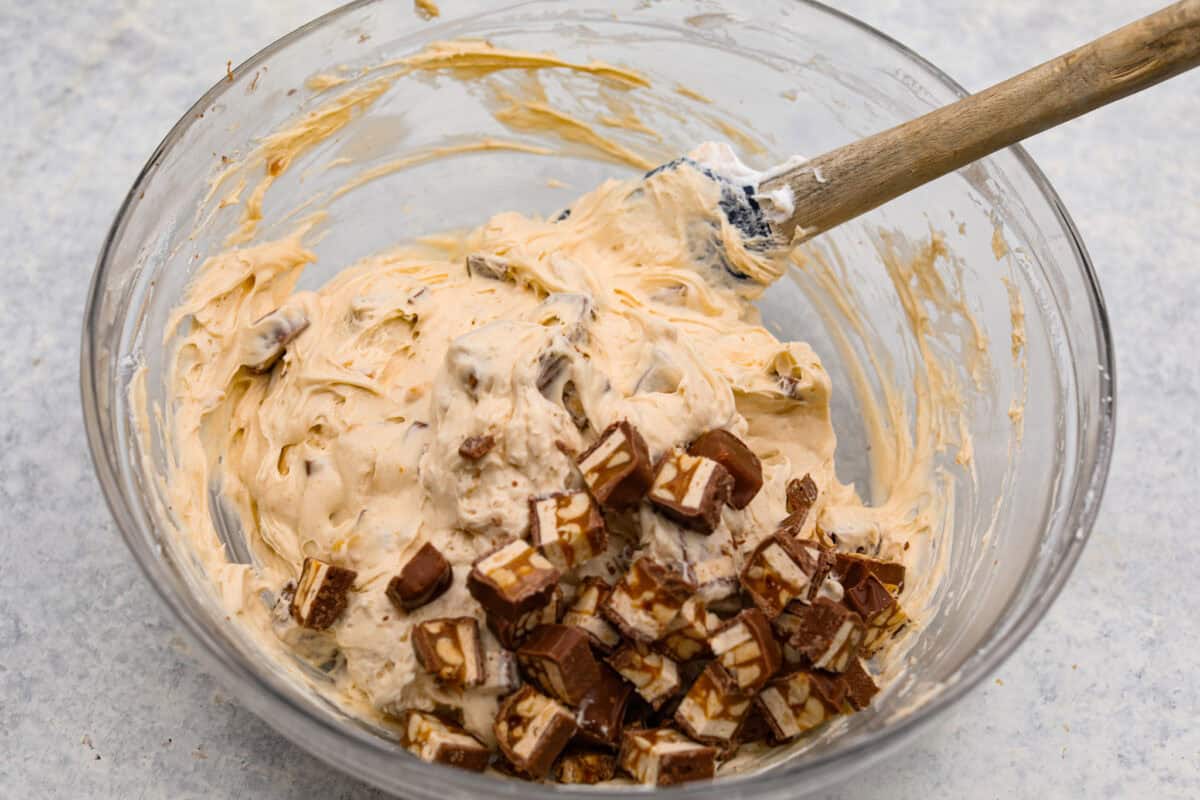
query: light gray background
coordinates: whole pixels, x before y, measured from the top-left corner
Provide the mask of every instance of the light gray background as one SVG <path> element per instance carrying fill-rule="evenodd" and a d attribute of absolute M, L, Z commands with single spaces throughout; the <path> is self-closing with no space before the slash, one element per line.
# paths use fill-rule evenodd
<path fill-rule="evenodd" d="M 143 161 L 182 112 L 233 63 L 335 4 L 326 0 L 216 0 L 13 2 L 0 4 L 0 424 L 0 797 L 376 797 L 376 792 L 313 761 L 235 703 L 193 664 L 179 635 L 121 543 L 103 503 L 86 454 L 77 393 L 78 334 L 86 287 L 102 237 Z M 1200 793 L 1200 692 L 1195 675 L 1200 457 L 1197 453 L 1200 215 L 1200 71 L 1033 140 L 1028 147 L 1061 194 L 1093 255 L 1109 302 L 1118 348 L 1119 440 L 1103 513 L 1075 574 L 1046 620 L 995 676 L 923 733 L 919 743 L 871 776 L 829 798 L 1199 797 Z M 851 0 L 837 5 L 892 34 L 974 91 L 1154 9 L 1154 0 L 1014 0 L 993 4 L 937 0 Z"/>

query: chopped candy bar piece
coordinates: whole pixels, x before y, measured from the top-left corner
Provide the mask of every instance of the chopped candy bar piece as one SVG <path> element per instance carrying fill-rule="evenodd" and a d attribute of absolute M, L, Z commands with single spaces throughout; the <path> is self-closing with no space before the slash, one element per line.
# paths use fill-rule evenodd
<path fill-rule="evenodd" d="M 848 667 L 841 677 L 844 679 L 846 687 L 846 702 L 853 710 L 864 710 L 879 691 L 878 687 L 860 659 L 853 659 Z"/>
<path fill-rule="evenodd" d="M 296 303 L 280 307 L 255 321 L 243 332 L 240 362 L 254 372 L 266 372 L 282 357 L 288 344 L 307 329 L 310 323 L 307 313 L 303 307 Z"/>
<path fill-rule="evenodd" d="M 490 758 L 490 750 L 460 727 L 453 725 L 429 712 L 409 709 L 402 713 L 401 743 L 405 748 L 424 761 L 454 766 L 476 772 L 482 772 L 486 767 Z"/>
<path fill-rule="evenodd" d="M 721 666 L 715 662 L 710 664 L 691 686 L 675 713 L 675 720 L 688 735 L 701 742 L 724 744 L 732 742 L 751 708 L 752 695 L 738 688 L 735 682 Z"/>
<path fill-rule="evenodd" d="M 514 653 L 500 646 L 492 645 L 484 650 L 484 681 L 481 687 L 499 695 L 505 695 L 517 689 L 521 684 L 516 657 Z"/>
<path fill-rule="evenodd" d="M 563 784 L 582 784 L 591 785 L 611 780 L 615 773 L 616 759 L 613 754 L 594 751 L 575 751 L 564 754 L 555 765 L 554 774 L 557 781 Z"/>
<path fill-rule="evenodd" d="M 743 744 L 759 742 L 763 742 L 770 738 L 773 734 L 772 730 L 768 724 L 758 702 L 754 702 L 737 735 L 737 741 Z"/>
<path fill-rule="evenodd" d="M 806 514 L 816 502 L 818 495 L 818 489 L 811 475 L 806 474 L 802 479 L 791 479 L 786 486 L 786 509 L 789 515 L 794 515 L 802 512 Z"/>
<path fill-rule="evenodd" d="M 767 682 L 780 668 L 782 661 L 781 651 L 773 635 L 770 623 L 762 612 L 754 608 L 745 610 L 721 627 L 710 640 L 710 644 L 720 663 L 730 675 L 738 687 L 744 689 L 757 689 Z"/>
<path fill-rule="evenodd" d="M 740 576 L 741 584 L 757 607 L 769 618 L 773 619 L 783 612 L 789 602 L 800 599 L 808 600 L 812 586 L 812 581 L 819 571 L 819 560 L 812 555 L 811 551 L 786 535 L 777 534 L 764 540 L 753 552 L 747 560 Z"/>
<path fill-rule="evenodd" d="M 807 671 L 795 671 L 772 680 L 759 694 L 756 699 L 757 705 L 777 741 L 786 741 L 818 726 L 839 713 L 841 702 L 836 696 L 830 697 L 831 683 Z"/>
<path fill-rule="evenodd" d="M 541 625 L 558 623 L 561 613 L 563 602 L 561 589 L 555 585 L 549 602 L 545 605 L 530 611 L 513 621 L 489 614 L 486 618 L 488 627 L 504 647 L 513 650 L 517 649 L 529 634 Z"/>
<path fill-rule="evenodd" d="M 788 612 L 792 617 L 788 641 L 799 653 L 811 661 L 813 667 L 834 672 L 843 672 L 858 652 L 865 634 L 865 629 L 860 616 L 844 606 L 825 598 L 819 598 L 810 606 L 794 603 L 788 607 Z"/>
<path fill-rule="evenodd" d="M 463 459 L 473 461 L 478 461 L 488 454 L 495 446 L 495 438 L 491 435 L 484 435 L 480 436 L 472 436 L 465 439 L 458 449 L 459 454 Z"/>
<path fill-rule="evenodd" d="M 720 555 L 693 564 L 692 572 L 697 587 L 696 593 L 703 601 L 709 604 L 736 595 L 739 589 L 737 569 L 733 559 L 728 556 Z"/>
<path fill-rule="evenodd" d="M 679 690 L 681 684 L 677 664 L 666 656 L 651 650 L 642 643 L 626 643 L 608 658 L 609 663 L 619 674 L 633 685 L 637 691 L 654 709 L 658 709 Z"/>
<path fill-rule="evenodd" d="M 642 499 L 653 481 L 653 470 L 645 440 L 627 420 L 612 424 L 603 432 L 597 441 L 580 456 L 577 462 L 589 491 L 599 504 L 608 509 L 619 510 L 633 506 Z"/>
<path fill-rule="evenodd" d="M 834 572 L 844 586 L 853 586 L 859 584 L 868 575 L 872 575 L 880 581 L 891 594 L 896 595 L 904 585 L 905 567 L 902 563 L 881 560 L 858 554 L 838 552 L 835 556 Z"/>
<path fill-rule="evenodd" d="M 846 589 L 844 603 L 865 621 L 866 632 L 862 642 L 862 652 L 869 656 L 878 651 L 892 634 L 907 622 L 907 618 L 902 609 L 880 580 L 871 574 L 866 574 L 864 579 L 859 583 Z"/>
<path fill-rule="evenodd" d="M 621 768 L 642 784 L 668 786 L 699 780 L 709 779 L 714 776 L 717 752 L 715 748 L 693 742 L 677 731 L 667 728 L 627 730 L 624 735 L 618 761 Z"/>
<path fill-rule="evenodd" d="M 514 540 L 475 562 L 467 580 L 468 590 L 489 615 L 514 623 L 550 602 L 560 575 L 553 565 L 524 541 Z"/>
<path fill-rule="evenodd" d="M 429 619 L 415 626 L 412 636 L 413 647 L 418 661 L 424 669 L 432 674 L 442 682 L 458 686 L 476 686 L 482 684 L 485 676 L 483 656 L 477 620 L 470 617 Z"/>
<path fill-rule="evenodd" d="M 763 482 L 761 462 L 745 443 L 728 431 L 717 429 L 703 434 L 688 446 L 688 453 L 694 456 L 702 456 L 718 462 L 732 476 L 734 483 L 729 503 L 734 509 L 744 509 L 761 489 Z"/>
<path fill-rule="evenodd" d="M 603 613 L 628 637 L 643 642 L 652 642 L 662 637 L 667 631 L 688 598 L 695 588 L 676 572 L 656 562 L 646 555 L 636 559 L 601 607 Z"/>
<path fill-rule="evenodd" d="M 355 571 L 335 566 L 308 556 L 304 561 L 300 578 L 290 605 L 291 614 L 299 625 L 313 629 L 326 629 L 341 615 L 348 603 L 347 594 L 357 576 Z"/>
<path fill-rule="evenodd" d="M 509 279 L 511 275 L 511 265 L 507 260 L 497 256 L 485 254 L 471 254 L 466 257 L 466 269 L 469 276 L 476 276 L 488 279 L 500 281 Z"/>
<path fill-rule="evenodd" d="M 586 634 L 576 629 L 564 625 L 550 624 L 535 628 L 517 652 L 518 662 L 523 670 L 542 690 L 564 703 L 577 706 L 591 688 L 600 680 L 599 666 L 592 653 Z"/>
<path fill-rule="evenodd" d="M 607 665 L 600 664 L 600 679 L 595 682 L 578 706 L 576 718 L 581 738 L 594 744 L 616 748 L 619 744 L 626 710 L 634 688 Z"/>
<path fill-rule="evenodd" d="M 581 583 L 573 603 L 563 619 L 563 624 L 578 628 L 588 635 L 594 647 L 602 653 L 610 653 L 620 642 L 621 636 L 615 628 L 600 615 L 600 607 L 612 590 L 601 578 L 589 577 Z"/>
<path fill-rule="evenodd" d="M 705 534 L 711 534 L 720 520 L 721 509 L 729 501 L 734 480 L 721 464 L 710 458 L 689 455 L 677 449 L 667 453 L 659 460 L 653 483 L 646 497 L 662 514 L 686 528 Z"/>
<path fill-rule="evenodd" d="M 720 620 L 713 614 L 709 612 L 700 598 L 693 596 L 685 602 L 676 618 L 671 624 L 661 643 L 663 650 L 675 660 L 685 662 L 701 657 L 709 652 L 708 638 L 720 627 Z"/>
<path fill-rule="evenodd" d="M 438 549 L 429 543 L 425 543 L 389 582 L 386 591 L 388 597 L 400 610 L 412 610 L 430 603 L 446 591 L 452 583 L 453 575 L 451 566 Z"/>
<path fill-rule="evenodd" d="M 498 711 L 493 730 L 500 750 L 516 769 L 534 778 L 542 779 L 548 774 L 553 763 L 576 731 L 576 725 L 572 716 L 564 706 L 526 685 L 504 700 Z"/>
<path fill-rule="evenodd" d="M 529 499 L 531 541 L 553 565 L 563 572 L 569 571 L 604 552 L 607 546 L 607 538 L 600 510 L 587 492 L 580 491 L 553 495 L 542 499 Z"/>

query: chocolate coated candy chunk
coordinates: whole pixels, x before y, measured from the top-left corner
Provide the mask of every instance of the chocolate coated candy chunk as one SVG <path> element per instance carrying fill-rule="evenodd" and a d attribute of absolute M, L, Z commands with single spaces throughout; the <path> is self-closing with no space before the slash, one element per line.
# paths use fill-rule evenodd
<path fill-rule="evenodd" d="M 801 479 L 791 479 L 786 486 L 786 509 L 789 515 L 807 513 L 815 503 L 818 497 L 818 489 L 811 475 L 807 474 Z"/>
<path fill-rule="evenodd" d="M 680 450 L 672 450 L 663 456 L 657 467 L 653 482 L 647 496 L 659 512 L 686 528 L 705 534 L 711 534 L 720 520 L 721 509 L 729 501 L 734 482 L 728 471 L 713 459 L 690 455 Z"/>
<path fill-rule="evenodd" d="M 627 730 L 623 736 L 621 750 L 618 760 L 620 767 L 640 783 L 661 786 L 669 786 L 687 782 L 713 778 L 715 771 L 717 750 L 713 747 L 697 744 L 673 729 L 660 728 L 656 729 Z"/>
<path fill-rule="evenodd" d="M 752 695 L 740 689 L 726 671 L 716 662 L 710 664 L 692 684 L 675 714 L 675 720 L 688 735 L 701 742 L 717 744 L 728 744 L 733 742 L 751 707 Z"/>
<path fill-rule="evenodd" d="M 555 765 L 554 772 L 555 779 L 561 784 L 577 784 L 592 785 L 611 780 L 615 773 L 616 759 L 613 754 L 595 751 L 576 750 L 564 754 Z"/>
<path fill-rule="evenodd" d="M 270 369 L 283 355 L 288 344 L 307 329 L 310 323 L 307 313 L 301 306 L 293 304 L 283 306 L 254 321 L 245 332 L 242 347 L 241 360 L 251 371 L 264 372 Z"/>
<path fill-rule="evenodd" d="M 388 597 L 400 610 L 412 610 L 432 602 L 449 588 L 452 582 L 453 575 L 451 566 L 438 549 L 429 543 L 425 543 L 389 582 L 386 591 Z"/>
<path fill-rule="evenodd" d="M 597 441 L 580 456 L 577 462 L 589 491 L 599 504 L 608 509 L 619 510 L 630 507 L 640 501 L 650 486 L 654 476 L 646 443 L 640 434 L 628 421 L 622 420 L 611 425 L 603 432 Z"/>
<path fill-rule="evenodd" d="M 730 675 L 738 687 L 744 689 L 757 689 L 767 682 L 779 669 L 782 663 L 782 654 L 773 634 L 770 623 L 764 614 L 757 609 L 747 609 L 721 627 L 712 637 L 710 644 L 721 665 Z"/>
<path fill-rule="evenodd" d="M 846 689 L 846 702 L 853 710 L 862 710 L 866 708 L 879 690 L 878 686 L 860 659 L 853 659 L 846 670 L 841 676 L 845 683 Z"/>
<path fill-rule="evenodd" d="M 444 683 L 459 686 L 477 686 L 484 682 L 485 674 L 484 661 L 477 620 L 470 617 L 429 619 L 415 626 L 412 637 L 415 654 L 422 667 Z"/>
<path fill-rule="evenodd" d="M 467 579 L 468 590 L 489 615 L 511 622 L 516 622 L 530 612 L 545 606 L 550 601 L 560 576 L 558 570 L 539 553 L 521 540 L 514 540 L 476 561 Z"/>
<path fill-rule="evenodd" d="M 573 706 L 578 705 L 591 688 L 600 680 L 600 670 L 589 645 L 587 636 L 580 630 L 563 625 L 551 624 L 537 627 L 517 652 L 518 661 L 523 671 L 545 692 L 563 702 Z"/>
<path fill-rule="evenodd" d="M 628 637 L 641 642 L 653 642 L 665 635 L 685 602 L 694 590 L 693 586 L 677 573 L 646 556 L 642 556 L 633 562 L 626 574 L 613 590 L 602 606 L 602 613 Z"/>
<path fill-rule="evenodd" d="M 576 731 L 576 725 L 572 716 L 565 707 L 529 686 L 524 686 L 501 703 L 493 728 L 499 748 L 511 764 L 522 773 L 538 779 L 545 778 L 554 762 Z"/>
<path fill-rule="evenodd" d="M 451 724 L 429 712 L 410 709 L 401 714 L 401 744 L 416 756 L 427 762 L 449 765 L 476 772 L 481 772 L 487 767 L 491 751 L 460 727 Z"/>
<path fill-rule="evenodd" d="M 818 598 L 810 606 L 794 603 L 789 606 L 786 613 L 789 617 L 788 644 L 812 662 L 813 667 L 834 672 L 843 672 L 858 652 L 866 632 L 860 616 L 844 606 L 825 598 Z"/>
<path fill-rule="evenodd" d="M 801 545 L 785 534 L 777 534 L 764 540 L 748 558 L 740 576 L 741 584 L 757 607 L 770 619 L 777 617 L 794 600 L 808 600 L 814 579 L 818 577 L 820 562 L 810 549 Z"/>
<path fill-rule="evenodd" d="M 892 595 L 898 593 L 903 586 L 905 577 L 905 566 L 901 563 L 876 559 L 860 554 L 837 552 L 835 556 L 834 572 L 845 587 L 853 586 L 864 580 L 867 575 L 874 575 Z"/>
<path fill-rule="evenodd" d="M 497 256 L 482 253 L 467 255 L 466 260 L 466 269 L 469 276 L 485 278 L 492 280 L 503 281 L 511 278 L 511 265 L 507 260 Z"/>
<path fill-rule="evenodd" d="M 514 650 L 520 646 L 528 635 L 541 625 L 554 624 L 559 621 L 563 602 L 561 589 L 555 585 L 549 602 L 545 605 L 526 612 L 514 620 L 509 620 L 489 613 L 486 618 L 488 627 L 497 638 L 503 647 Z"/>
<path fill-rule="evenodd" d="M 675 660 L 682 662 L 690 661 L 706 655 L 710 652 L 708 641 L 710 637 L 720 626 L 720 619 L 708 611 L 703 601 L 697 596 L 692 596 L 684 604 L 676 618 L 670 625 L 667 634 L 662 638 L 661 646 L 664 651 Z"/>
<path fill-rule="evenodd" d="M 495 447 L 495 438 L 491 435 L 484 435 L 480 436 L 472 436 L 465 439 L 458 449 L 459 454 L 463 459 L 473 461 L 478 461 L 488 454 Z"/>
<path fill-rule="evenodd" d="M 839 683 L 802 669 L 775 678 L 766 685 L 755 700 L 776 741 L 786 741 L 818 726 L 839 713 L 844 697 L 844 690 L 839 691 Z"/>
<path fill-rule="evenodd" d="M 588 577 L 580 584 L 574 601 L 563 619 L 563 624 L 577 628 L 588 635 L 593 646 L 602 653 L 609 653 L 620 643 L 621 637 L 617 629 L 600 615 L 600 608 L 611 592 L 611 588 L 599 577 Z"/>
<path fill-rule="evenodd" d="M 529 502 L 531 541 L 555 567 L 564 572 L 571 570 L 604 552 L 607 546 L 607 538 L 600 510 L 586 491 L 556 494 L 542 499 L 531 498 Z"/>
<path fill-rule="evenodd" d="M 703 434 L 689 445 L 688 453 L 695 456 L 702 456 L 720 463 L 733 478 L 734 484 L 729 502 L 731 506 L 737 509 L 745 508 L 759 492 L 763 484 L 761 462 L 745 443 L 728 431 L 717 429 Z"/>
<path fill-rule="evenodd" d="M 632 642 L 624 645 L 608 658 L 608 662 L 619 675 L 631 683 L 639 694 L 653 709 L 657 709 L 677 693 L 681 685 L 677 664 L 673 660 L 658 652 L 651 650 L 644 644 Z"/>
<path fill-rule="evenodd" d="M 855 611 L 865 622 L 866 630 L 862 643 L 863 654 L 871 655 L 881 648 L 890 636 L 907 622 L 907 618 L 900 606 L 878 578 L 872 574 L 866 574 L 859 584 L 846 588 L 844 601 L 847 607 Z"/>
<path fill-rule="evenodd" d="M 340 616 L 348 603 L 347 594 L 357 575 L 355 571 L 343 568 L 310 557 L 305 559 L 290 607 L 292 616 L 300 626 L 315 629 L 326 629 Z"/>
<path fill-rule="evenodd" d="M 634 691 L 633 687 L 608 666 L 600 663 L 600 677 L 580 702 L 576 716 L 580 738 L 591 743 L 616 748 L 619 744 L 627 707 Z"/>

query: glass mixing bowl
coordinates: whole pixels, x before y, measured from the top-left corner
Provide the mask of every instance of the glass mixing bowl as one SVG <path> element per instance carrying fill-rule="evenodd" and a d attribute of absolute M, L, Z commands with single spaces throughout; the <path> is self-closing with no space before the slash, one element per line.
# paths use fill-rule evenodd
<path fill-rule="evenodd" d="M 99 259 L 83 326 L 82 403 L 96 469 L 119 529 L 149 579 L 194 640 L 208 667 L 249 707 L 288 737 L 332 764 L 380 787 L 410 797 L 540 797 L 582 790 L 501 780 L 422 763 L 312 690 L 303 677 L 272 665 L 257 642 L 225 617 L 196 561 L 171 533 L 173 520 L 156 478 L 164 473 L 169 448 L 155 420 L 141 433 L 132 423 L 131 379 L 141 370 L 149 404 L 163 406 L 169 350 L 161 332 L 197 266 L 236 227 L 238 207 L 223 209 L 208 188 L 226 156 L 236 160 L 264 136 L 377 74 L 356 71 L 417 51 L 431 40 L 472 37 L 583 62 L 598 59 L 636 69 L 651 79 L 652 88 L 638 90 L 640 117 L 660 138 L 627 128 L 607 127 L 605 133 L 654 160 L 666 160 L 703 139 L 730 138 L 757 168 L 797 153 L 815 154 L 948 103 L 965 92 L 914 53 L 866 26 L 816 3 L 770 0 L 747 4 L 709 0 L 531 2 L 498 9 L 478 0 L 457 0 L 433 23 L 418 20 L 405 3 L 354 2 L 286 36 L 246 62 L 189 110 L 153 154 L 120 210 Z M 759 301 L 766 323 L 782 337 L 811 341 L 832 374 L 840 476 L 877 502 L 864 415 L 874 396 L 890 385 L 912 410 L 912 387 L 936 358 L 962 388 L 962 428 L 973 441 L 973 460 L 951 445 L 939 451 L 934 468 L 957 479 L 946 573 L 932 613 L 910 639 L 907 667 L 868 711 L 846 719 L 773 769 L 661 792 L 699 797 L 789 797 L 818 789 L 889 754 L 999 665 L 1045 613 L 1074 565 L 1096 516 L 1114 435 L 1112 350 L 1102 298 L 1079 236 L 1051 186 L 1022 149 L 1012 148 L 935 182 L 827 235 L 811 249 L 809 262 Z M 517 152 L 478 153 L 415 165 L 330 200 L 329 193 L 361 171 L 390 162 L 398 152 L 430 147 L 483 133 L 531 143 L 544 141 L 536 132 L 507 130 L 487 112 L 488 81 L 434 72 L 398 80 L 358 118 L 290 164 L 266 196 L 258 240 L 287 232 L 303 199 L 325 193 L 327 214 L 301 287 L 314 287 L 354 260 L 412 236 L 476 224 L 502 208 L 550 213 L 605 177 L 635 175 L 633 168 L 572 151 L 552 158 Z M 918 305 L 927 346 L 919 349 L 880 257 L 887 241 L 918 242 L 942 230 L 951 255 L 904 282 L 935 279 L 958 304 Z M 542 79 L 557 107 L 589 119 L 614 88 L 547 73 Z M 823 264 L 853 290 L 857 317 L 831 301 L 814 265 Z M 1023 305 L 1024 347 L 1014 340 L 1015 298 Z M 340 87 L 307 80 L 317 73 L 348 79 Z M 617 796 L 640 790 L 616 787 L 589 791 L 591 796 Z M 964 357 L 976 342 L 983 356 Z"/>

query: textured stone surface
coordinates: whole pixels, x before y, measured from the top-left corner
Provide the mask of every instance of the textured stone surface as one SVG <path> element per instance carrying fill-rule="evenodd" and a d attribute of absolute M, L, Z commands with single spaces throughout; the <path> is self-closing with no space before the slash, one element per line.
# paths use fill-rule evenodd
<path fill-rule="evenodd" d="M 206 3 L 85 0 L 51 15 L 43 3 L 6 4 L 0 11 L 4 190 L 0 195 L 0 341 L 0 542 L 8 559 L 0 583 L 0 797 L 375 797 L 376 793 L 353 780 L 311 764 L 296 748 L 234 703 L 194 664 L 174 626 L 118 540 L 87 460 L 77 399 L 78 328 L 89 274 L 111 217 L 144 160 L 180 113 L 234 61 L 335 4 L 318 0 L 211 0 Z M 1119 433 L 1112 477 L 1100 521 L 1077 570 L 1047 619 L 999 672 L 882 768 L 886 780 L 827 794 L 832 798 L 1200 796 L 1200 690 L 1193 674 L 1198 652 L 1191 621 L 1177 612 L 1200 605 L 1194 514 L 1199 505 L 1196 398 L 1200 385 L 1197 253 L 1200 249 L 1200 72 L 1039 137 L 1028 145 L 1078 222 L 1105 287 L 1118 345 Z M 888 32 L 975 90 L 1154 8 L 1154 0 L 1015 0 L 990 7 L 947 0 L 846 0 L 837 5 Z"/>

